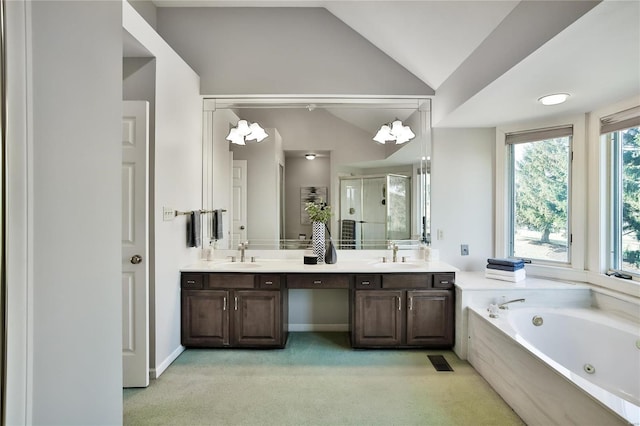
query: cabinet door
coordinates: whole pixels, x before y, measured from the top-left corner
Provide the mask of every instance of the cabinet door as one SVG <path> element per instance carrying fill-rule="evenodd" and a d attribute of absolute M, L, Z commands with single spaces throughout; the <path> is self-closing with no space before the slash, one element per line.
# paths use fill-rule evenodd
<path fill-rule="evenodd" d="M 182 308 L 181 317 L 181 343 L 185 346 L 199 346 L 204 347 L 225 346 L 229 344 L 229 310 L 229 295 L 227 291 L 219 290 L 182 290 L 181 301 Z"/>
<path fill-rule="evenodd" d="M 232 333 L 234 346 L 279 346 L 281 342 L 282 331 L 281 304 L 281 296 L 280 291 L 259 290 L 233 291 L 233 312 Z"/>
<path fill-rule="evenodd" d="M 374 291 L 360 290 L 355 292 L 354 320 L 352 333 L 353 346 L 395 346 L 402 344 L 402 319 L 404 315 L 403 296 L 403 291 Z"/>
<path fill-rule="evenodd" d="M 424 291 L 416 290 L 414 291 L 407 291 L 407 317 L 406 342 L 408 345 L 431 346 L 451 346 L 453 343 L 453 291 Z"/>

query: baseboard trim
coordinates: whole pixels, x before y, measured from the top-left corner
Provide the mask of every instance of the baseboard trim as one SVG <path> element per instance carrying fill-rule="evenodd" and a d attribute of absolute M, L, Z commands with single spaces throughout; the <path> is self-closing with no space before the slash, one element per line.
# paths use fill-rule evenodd
<path fill-rule="evenodd" d="M 150 369 L 149 374 L 150 379 L 154 380 L 158 378 L 185 349 L 185 346 L 180 345 L 162 362 L 161 362 L 157 368 Z"/>
<path fill-rule="evenodd" d="M 289 324 L 289 332 L 311 332 L 315 331 L 322 332 L 349 332 L 349 324 Z"/>

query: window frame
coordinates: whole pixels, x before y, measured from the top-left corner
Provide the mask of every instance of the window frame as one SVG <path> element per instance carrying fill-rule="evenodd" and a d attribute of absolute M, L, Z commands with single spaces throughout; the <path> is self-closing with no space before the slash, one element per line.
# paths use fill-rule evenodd
<path fill-rule="evenodd" d="M 604 273 L 608 275 L 613 274 L 621 274 L 630 275 L 634 281 L 640 280 L 640 272 L 623 269 L 622 265 L 623 249 L 621 236 L 623 231 L 623 195 L 622 191 L 623 181 L 623 159 L 622 155 L 623 145 L 622 139 L 608 136 L 616 133 L 619 137 L 622 131 L 640 126 L 640 105 L 623 110 L 598 118 L 599 128 L 598 136 L 606 162 L 603 169 L 604 179 L 607 183 L 604 199 L 610 206 L 606 213 L 605 236 L 606 244 L 603 244 L 605 252 L 604 261 Z M 611 121 L 619 120 L 620 124 L 611 126 Z"/>
<path fill-rule="evenodd" d="M 505 143 L 507 167 L 507 183 L 508 189 L 507 198 L 507 205 L 509 209 L 509 214 L 507 218 L 507 256 L 522 258 L 532 263 L 553 265 L 556 266 L 570 266 L 572 257 L 572 226 L 571 222 L 572 204 L 572 184 L 573 163 L 572 159 L 573 153 L 573 128 L 571 125 L 561 126 L 551 129 L 530 129 L 524 132 L 532 135 L 521 139 L 521 141 L 513 142 L 509 142 L 510 133 L 505 136 Z M 567 220 L 566 224 L 567 238 L 567 261 L 561 260 L 558 261 L 550 259 L 516 256 L 514 252 L 515 250 L 516 214 L 516 181 L 515 177 L 516 167 L 514 155 L 515 146 L 520 144 L 544 142 L 548 140 L 569 137 L 568 145 L 567 196 Z M 550 131 L 561 134 L 563 136 L 546 136 Z"/>
<path fill-rule="evenodd" d="M 569 179 L 569 189 L 568 224 L 570 235 L 570 255 L 568 263 L 552 262 L 534 259 L 527 267 L 528 271 L 535 275 L 552 277 L 558 279 L 567 279 L 585 282 L 586 247 L 587 235 L 587 146 L 586 131 L 587 119 L 585 115 L 579 115 L 554 117 L 543 120 L 516 124 L 496 128 L 495 159 L 495 190 L 494 235 L 495 241 L 494 256 L 503 257 L 509 254 L 510 213 L 509 184 L 510 186 L 508 149 L 506 142 L 507 134 L 522 132 L 533 129 L 541 129 L 557 127 L 573 127 L 571 146 L 572 160 L 570 164 Z"/>

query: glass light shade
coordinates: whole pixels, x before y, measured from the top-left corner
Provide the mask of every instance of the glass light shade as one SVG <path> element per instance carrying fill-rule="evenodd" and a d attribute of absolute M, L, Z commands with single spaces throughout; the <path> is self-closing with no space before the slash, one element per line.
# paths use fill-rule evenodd
<path fill-rule="evenodd" d="M 312 153 L 307 153 L 309 154 L 305 154 L 305 158 L 308 160 L 312 160 L 316 158 L 316 154 Z"/>
<path fill-rule="evenodd" d="M 381 127 L 373 139 L 375 141 L 379 143 L 384 144 L 386 141 L 395 139 L 392 137 L 391 132 L 391 128 L 387 125 L 382 125 Z"/>
<path fill-rule="evenodd" d="M 402 132 L 401 134 L 402 138 L 407 140 L 407 141 L 412 139 L 416 136 L 415 135 L 409 126 L 403 126 Z"/>
<path fill-rule="evenodd" d="M 250 134 L 251 130 L 247 121 L 245 120 L 239 120 L 237 126 L 236 125 L 238 132 L 241 136 L 246 136 Z"/>
<path fill-rule="evenodd" d="M 268 135 L 262 127 L 257 123 L 253 123 L 249 126 L 250 132 L 251 133 L 246 136 L 246 140 L 255 140 L 258 142 L 260 142 L 265 139 Z"/>
<path fill-rule="evenodd" d="M 245 140 L 244 136 L 240 135 L 238 129 L 234 127 L 230 130 L 229 134 L 226 138 L 226 140 L 228 140 L 232 143 L 240 145 L 245 145 Z"/>
<path fill-rule="evenodd" d="M 391 130 L 391 134 L 396 137 L 402 134 L 404 126 L 400 120 L 396 120 L 392 123 Z"/>

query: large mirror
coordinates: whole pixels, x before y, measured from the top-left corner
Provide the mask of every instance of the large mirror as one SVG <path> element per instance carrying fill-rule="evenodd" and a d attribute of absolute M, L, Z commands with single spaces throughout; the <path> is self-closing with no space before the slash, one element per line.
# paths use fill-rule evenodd
<path fill-rule="evenodd" d="M 239 242 L 247 241 L 252 249 L 306 249 L 310 244 L 312 226 L 304 209 L 305 201 L 324 201 L 333 211 L 328 226 L 332 240 L 338 249 L 386 249 L 390 240 L 401 246 L 414 247 L 420 242 L 430 243 L 430 210 L 429 183 L 431 140 L 430 99 L 215 99 L 204 100 L 203 189 L 203 210 L 225 210 L 221 217 L 223 230 L 212 243 L 217 248 L 236 248 Z M 240 119 L 259 124 L 269 135 L 260 142 L 252 140 L 243 145 L 231 143 L 225 138 Z M 401 144 L 391 141 L 380 143 L 373 140 L 380 127 L 398 120 L 411 129 L 415 137 Z M 203 233 L 205 244 L 213 237 L 211 221 L 203 221 Z"/>

